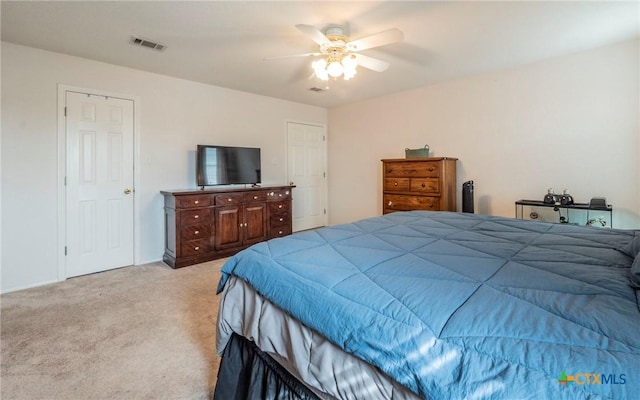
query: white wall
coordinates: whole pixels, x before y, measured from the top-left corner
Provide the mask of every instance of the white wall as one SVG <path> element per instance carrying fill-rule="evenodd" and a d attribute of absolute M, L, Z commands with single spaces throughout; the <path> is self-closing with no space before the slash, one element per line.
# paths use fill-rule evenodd
<path fill-rule="evenodd" d="M 262 147 L 263 183 L 286 183 L 286 121 L 291 120 L 322 124 L 328 122 L 326 109 L 236 91 L 16 45 L 3 42 L 1 50 L 2 140 L 1 168 L 2 178 L 2 241 L 1 288 L 3 292 L 58 281 L 57 259 L 59 250 L 58 235 L 57 195 L 61 185 L 57 180 L 57 92 L 59 84 L 136 96 L 140 99 L 139 143 L 140 153 L 140 180 L 136 185 L 140 222 L 138 264 L 160 260 L 164 249 L 163 200 L 159 190 L 195 188 L 195 144 L 219 144 Z"/>
<path fill-rule="evenodd" d="M 516 68 L 421 88 L 329 110 L 329 146 L 328 151 L 330 224 L 340 223 L 381 214 L 381 158 L 404 158 L 404 148 L 417 148 L 429 143 L 433 156 L 458 157 L 458 210 L 461 210 L 461 184 L 468 180 L 475 180 L 475 213 L 514 217 L 514 201 L 521 199 L 541 200 L 550 186 L 558 192 L 567 187 L 577 202 L 588 202 L 591 197 L 605 196 L 614 208 L 613 225 L 617 228 L 640 228 L 639 99 L 639 41 L 635 40 Z"/>

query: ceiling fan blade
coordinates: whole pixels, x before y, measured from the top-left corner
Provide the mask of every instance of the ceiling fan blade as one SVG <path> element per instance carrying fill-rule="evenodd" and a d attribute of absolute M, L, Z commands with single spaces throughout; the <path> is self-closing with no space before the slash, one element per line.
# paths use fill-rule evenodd
<path fill-rule="evenodd" d="M 318 52 L 315 52 L 311 53 L 306 53 L 293 55 L 289 55 L 272 57 L 267 57 L 262 60 L 268 61 L 283 59 L 301 57 L 305 57 L 318 56 L 322 55 L 322 54 Z"/>
<path fill-rule="evenodd" d="M 381 46 L 402 41 L 404 37 L 403 32 L 396 28 L 393 28 L 388 30 L 352 41 L 348 43 L 347 48 L 351 51 L 359 51 Z"/>
<path fill-rule="evenodd" d="M 296 28 L 306 35 L 319 45 L 326 45 L 331 44 L 330 40 L 320 31 L 316 28 L 314 26 L 302 24 L 296 24 Z"/>
<path fill-rule="evenodd" d="M 357 60 L 358 65 L 378 72 L 382 72 L 386 70 L 390 65 L 388 62 L 375 58 L 361 54 L 354 54 Z"/>

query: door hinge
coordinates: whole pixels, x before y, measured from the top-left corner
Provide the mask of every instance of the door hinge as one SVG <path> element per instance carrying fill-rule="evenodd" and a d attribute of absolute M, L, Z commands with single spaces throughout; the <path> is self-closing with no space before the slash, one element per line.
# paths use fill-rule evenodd
<path fill-rule="evenodd" d="M 67 108 L 65 105 L 64 110 L 64 115 L 66 118 L 67 114 Z"/>
<path fill-rule="evenodd" d="M 64 249 L 64 254 L 66 257 L 67 253 L 67 249 L 68 251 L 67 246 L 65 246 Z"/>
<path fill-rule="evenodd" d="M 323 134 L 323 141 L 326 141 L 326 138 Z"/>
<path fill-rule="evenodd" d="M 67 186 L 67 178 L 65 175 L 64 180 L 64 186 Z"/>
<path fill-rule="evenodd" d="M 326 209 L 323 209 L 323 212 L 326 216 L 327 213 Z"/>
<path fill-rule="evenodd" d="M 323 172 L 323 178 L 326 178 L 326 172 Z"/>

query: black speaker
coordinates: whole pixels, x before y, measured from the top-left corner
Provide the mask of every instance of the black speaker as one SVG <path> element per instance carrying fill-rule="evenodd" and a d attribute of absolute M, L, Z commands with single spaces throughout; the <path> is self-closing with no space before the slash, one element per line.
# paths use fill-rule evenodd
<path fill-rule="evenodd" d="M 471 180 L 463 183 L 462 188 L 462 212 L 469 213 L 474 213 L 474 182 Z"/>

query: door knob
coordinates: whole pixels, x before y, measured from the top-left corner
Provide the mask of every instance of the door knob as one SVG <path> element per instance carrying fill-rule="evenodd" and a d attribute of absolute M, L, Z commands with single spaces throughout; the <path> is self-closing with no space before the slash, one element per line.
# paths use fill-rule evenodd
<path fill-rule="evenodd" d="M 128 195 L 129 194 L 133 191 L 129 188 L 127 188 L 124 190 L 124 194 Z"/>

